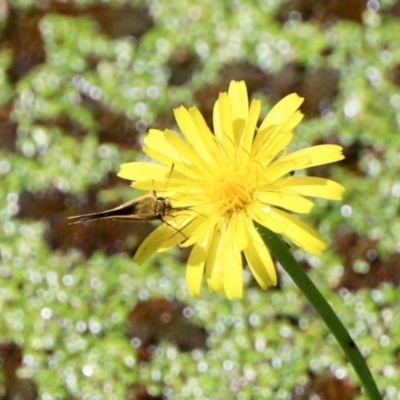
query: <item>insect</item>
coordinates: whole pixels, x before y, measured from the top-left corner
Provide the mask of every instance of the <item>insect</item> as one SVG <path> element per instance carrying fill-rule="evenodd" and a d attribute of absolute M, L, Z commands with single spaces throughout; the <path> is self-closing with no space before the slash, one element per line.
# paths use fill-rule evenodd
<path fill-rule="evenodd" d="M 170 225 L 165 221 L 164 217 L 170 215 L 174 212 L 190 209 L 190 207 L 173 207 L 167 197 L 158 197 L 154 189 L 150 194 L 139 197 L 112 209 L 100 212 L 68 217 L 68 219 L 74 219 L 73 224 L 92 220 L 103 219 L 116 219 L 142 221 L 151 221 L 160 220 L 168 225 Z"/>

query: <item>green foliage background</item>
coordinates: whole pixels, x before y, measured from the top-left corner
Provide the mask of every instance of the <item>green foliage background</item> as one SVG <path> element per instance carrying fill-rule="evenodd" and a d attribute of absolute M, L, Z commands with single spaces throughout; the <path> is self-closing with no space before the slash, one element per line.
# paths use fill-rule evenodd
<path fill-rule="evenodd" d="M 1 229 L 0 298 L 0 341 L 12 340 L 23 346 L 25 366 L 19 373 L 36 381 L 41 399 L 122 399 L 128 386 L 143 383 L 151 393 L 175 399 L 288 399 L 295 387 L 308 384 L 310 372 L 322 376 L 327 370 L 338 377 L 348 376 L 353 385 L 359 384 L 354 372 L 319 318 L 308 309 L 305 299 L 281 270 L 280 290 L 261 291 L 247 274 L 244 299 L 229 301 L 222 296 L 212 296 L 205 287 L 201 299 L 189 299 L 184 282 L 184 265 L 177 261 L 178 250 L 157 255 L 140 269 L 125 252 L 107 257 L 101 248 L 87 259 L 78 249 L 51 249 L 45 239 L 48 220 L 16 218 L 20 211 L 19 196 L 24 191 L 35 193 L 53 187 L 65 194 L 78 196 L 117 172 L 120 164 L 141 157 L 133 148 L 99 140 L 97 116 L 79 102 L 83 94 L 104 107 L 127 117 L 143 135 L 158 115 L 167 115 L 172 124 L 172 108 L 180 104 L 195 105 L 194 91 L 219 81 L 223 66 L 244 61 L 271 75 L 290 62 L 302 64 L 308 72 L 325 66 L 340 71 L 339 90 L 328 114 L 305 120 L 297 130 L 294 149 L 320 141 L 337 141 L 347 147 L 357 142 L 361 149 L 354 167 L 333 166 L 328 173 L 348 189 L 341 205 L 319 201 L 311 215 L 302 218 L 317 227 L 329 241 L 341 229 L 368 235 L 377 242 L 378 255 L 383 259 L 399 251 L 400 158 L 399 154 L 400 90 L 390 76 L 400 61 L 400 22 L 390 12 L 393 1 L 381 1 L 379 11 L 366 7 L 361 25 L 344 19 L 325 27 L 314 21 L 291 20 L 283 24 L 275 17 L 281 2 L 275 0 L 218 2 L 201 0 L 194 2 L 133 1 L 134 6 L 147 6 L 155 24 L 138 40 L 128 37 L 112 38 L 101 32 L 90 15 L 74 16 L 46 12 L 39 23 L 46 59 L 15 83 L 6 75 L 13 56 L 6 46 L 0 52 L 0 103 L 12 105 L 11 120 L 17 124 L 16 151 L 0 148 L 0 225 Z M 332 248 L 319 260 L 294 249 L 297 259 L 312 266 L 310 276 L 334 307 L 365 355 L 385 399 L 400 399 L 400 310 L 399 289 L 394 283 L 383 283 L 372 289 L 332 291 L 343 272 L 343 256 Z M 137 301 L 160 296 L 185 301 L 193 311 L 192 320 L 209 331 L 209 349 L 181 354 L 173 344 L 162 342 L 149 363 L 139 363 L 125 333 L 126 315 Z M 200 58 L 190 80 L 182 86 L 169 86 L 168 60 L 177 47 L 195 53 Z M 121 184 L 113 190 L 103 190 L 97 199 L 101 206 L 136 194 Z M 50 121 L 65 115 L 84 133 L 78 137 Z M 28 12 L 38 7 L 29 0 L 10 2 L 11 7 Z M 262 92 L 258 92 L 266 112 L 272 103 Z M 343 205 L 351 207 L 351 214 L 344 217 Z M 297 327 L 289 321 L 294 316 L 299 322 Z M 5 30 L 7 16 L 1 20 Z M 327 55 L 325 49 L 335 49 Z"/>

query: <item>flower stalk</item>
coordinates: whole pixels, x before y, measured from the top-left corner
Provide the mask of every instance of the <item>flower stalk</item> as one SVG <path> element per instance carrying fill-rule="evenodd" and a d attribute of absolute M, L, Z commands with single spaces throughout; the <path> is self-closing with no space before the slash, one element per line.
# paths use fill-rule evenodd
<path fill-rule="evenodd" d="M 320 316 L 336 339 L 351 363 L 361 382 L 366 396 L 371 400 L 381 400 L 382 398 L 371 373 L 361 352 L 343 324 L 327 301 L 304 271 L 298 264 L 289 250 L 287 244 L 276 234 L 265 227 L 258 225 L 258 229 L 266 245 L 308 300 Z"/>

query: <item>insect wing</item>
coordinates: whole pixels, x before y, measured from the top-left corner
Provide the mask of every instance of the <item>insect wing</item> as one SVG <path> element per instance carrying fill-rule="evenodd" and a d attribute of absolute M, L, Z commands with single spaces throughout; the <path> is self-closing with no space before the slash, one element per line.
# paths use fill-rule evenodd
<path fill-rule="evenodd" d="M 150 220 L 155 219 L 153 210 L 153 218 L 148 218 L 151 214 L 151 206 L 154 210 L 156 199 L 151 195 L 146 195 L 130 201 L 112 209 L 100 212 L 68 217 L 71 220 L 76 220 L 71 223 L 78 223 L 92 220 L 103 219 L 111 219 L 144 220 Z"/>

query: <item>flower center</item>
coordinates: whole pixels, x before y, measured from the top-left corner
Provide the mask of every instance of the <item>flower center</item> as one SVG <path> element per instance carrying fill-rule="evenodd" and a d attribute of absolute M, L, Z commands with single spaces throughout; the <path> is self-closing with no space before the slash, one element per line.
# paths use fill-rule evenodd
<path fill-rule="evenodd" d="M 219 175 L 211 185 L 211 194 L 220 210 L 224 214 L 232 215 L 235 212 L 243 210 L 246 205 L 251 201 L 254 190 L 249 183 L 249 181 L 243 173 L 236 171 L 226 171 Z"/>

